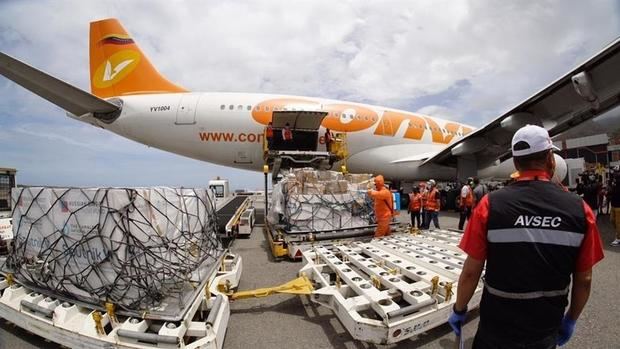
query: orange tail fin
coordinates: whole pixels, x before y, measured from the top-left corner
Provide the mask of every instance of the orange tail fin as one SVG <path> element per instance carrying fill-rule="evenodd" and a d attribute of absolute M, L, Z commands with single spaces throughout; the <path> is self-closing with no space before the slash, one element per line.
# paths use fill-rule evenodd
<path fill-rule="evenodd" d="M 90 64 L 91 92 L 95 95 L 103 98 L 126 95 L 179 92 L 188 91 L 170 82 L 157 71 L 126 31 L 117 19 L 106 19 L 90 23 Z"/>

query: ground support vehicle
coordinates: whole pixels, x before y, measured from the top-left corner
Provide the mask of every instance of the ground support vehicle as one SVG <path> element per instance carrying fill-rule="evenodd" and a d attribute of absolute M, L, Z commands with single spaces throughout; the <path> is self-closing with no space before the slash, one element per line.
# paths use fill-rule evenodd
<path fill-rule="evenodd" d="M 239 221 L 239 229 L 238 234 L 239 236 L 248 237 L 250 236 L 255 224 L 255 211 L 256 211 L 254 207 L 248 207 L 242 214 Z"/>
<path fill-rule="evenodd" d="M 71 348 L 130 348 L 135 349 L 158 348 L 195 348 L 222 349 L 230 313 L 229 300 L 219 289 L 218 285 L 226 284 L 228 288 L 234 288 L 238 285 L 242 269 L 242 257 L 230 254 L 223 254 L 220 259 L 220 263 L 214 266 L 211 276 L 202 285 L 197 285 L 202 291 L 198 292 L 180 321 L 174 322 L 134 317 L 124 317 L 117 315 L 114 308 L 107 305 L 97 309 L 50 294 L 34 291 L 13 278 L 11 274 L 0 276 L 0 316 L 20 327 L 49 340 Z"/>
<path fill-rule="evenodd" d="M 451 312 L 458 286 L 457 282 L 466 256 L 457 246 L 461 234 L 455 231 L 443 230 L 430 230 L 411 233 L 405 231 L 382 238 L 375 238 L 368 242 L 343 242 L 317 246 L 302 252 L 304 264 L 298 275 L 306 276 L 313 283 L 314 289 L 310 298 L 313 302 L 331 309 L 354 339 L 377 344 L 388 344 L 401 341 L 440 325 L 446 323 Z M 470 309 L 479 306 L 482 291 L 482 283 L 480 283 L 470 303 Z"/>
<path fill-rule="evenodd" d="M 11 205 L 11 189 L 15 187 L 15 175 L 17 171 L 11 168 L 0 168 L 0 256 L 5 255 L 8 251 L 8 246 L 13 238 L 12 228 Z"/>
<path fill-rule="evenodd" d="M 235 238 L 239 231 L 240 218 L 247 208 L 249 203 L 249 200 L 247 196 L 234 196 L 225 202 L 217 202 L 216 212 L 218 223 L 218 235 L 222 238 Z"/>

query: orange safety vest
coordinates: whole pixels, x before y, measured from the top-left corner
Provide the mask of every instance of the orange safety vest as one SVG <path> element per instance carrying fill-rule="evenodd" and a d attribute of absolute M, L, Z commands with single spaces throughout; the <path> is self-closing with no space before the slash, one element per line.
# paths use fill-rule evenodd
<path fill-rule="evenodd" d="M 416 211 L 420 211 L 422 204 L 422 195 L 418 193 L 418 194 L 411 193 L 409 196 L 410 196 L 409 209 L 409 211 L 415 212 Z"/>
<path fill-rule="evenodd" d="M 439 194 L 436 188 L 434 188 L 428 193 L 427 198 L 424 207 L 426 211 L 439 211 L 439 206 L 437 202 L 438 198 L 438 194 Z"/>
<path fill-rule="evenodd" d="M 463 207 L 473 207 L 474 200 L 473 191 L 473 190 L 470 186 L 467 194 L 465 198 L 464 198 L 461 196 L 459 196 L 460 200 L 460 206 Z"/>
<path fill-rule="evenodd" d="M 284 137 L 283 138 L 288 141 L 288 140 L 292 140 L 292 131 L 289 129 L 284 129 L 284 134 L 283 132 Z"/>
<path fill-rule="evenodd" d="M 271 126 L 267 126 L 266 131 L 266 137 L 269 138 L 273 138 L 273 128 Z"/>

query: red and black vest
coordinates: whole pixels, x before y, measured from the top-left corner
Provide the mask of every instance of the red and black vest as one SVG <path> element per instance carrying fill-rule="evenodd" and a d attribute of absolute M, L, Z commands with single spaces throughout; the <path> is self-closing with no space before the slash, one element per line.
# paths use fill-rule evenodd
<path fill-rule="evenodd" d="M 580 246 L 584 238 L 587 227 L 582 200 L 576 195 L 563 191 L 561 187 L 548 181 L 529 180 L 517 182 L 501 190 L 489 194 L 489 212 L 487 230 L 488 241 L 484 291 L 481 303 L 481 330 L 490 331 L 515 342 L 526 342 L 544 338 L 557 333 L 568 302 L 570 278 L 575 269 Z"/>

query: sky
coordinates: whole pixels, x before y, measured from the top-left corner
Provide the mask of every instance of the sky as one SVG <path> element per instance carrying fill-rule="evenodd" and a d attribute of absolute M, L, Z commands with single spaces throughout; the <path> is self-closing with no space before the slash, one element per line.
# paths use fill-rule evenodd
<path fill-rule="evenodd" d="M 413 111 L 481 126 L 518 104 L 600 50 L 620 35 L 620 6 L 617 0 L 477 1 L 434 0 L 372 1 L 293 0 L 167 1 L 62 1 L 0 0 L 0 50 L 89 92 L 88 33 L 90 21 L 111 17 L 118 18 L 152 62 L 168 79 L 193 91 L 277 93 L 330 98 L 373 104 Z M 68 118 L 61 109 L 0 76 L 0 167 L 18 168 L 18 184 L 69 186 L 204 186 L 217 175 L 229 179 L 234 188 L 258 189 L 264 179 L 260 173 L 233 169 L 186 158 L 146 146 Z"/>

